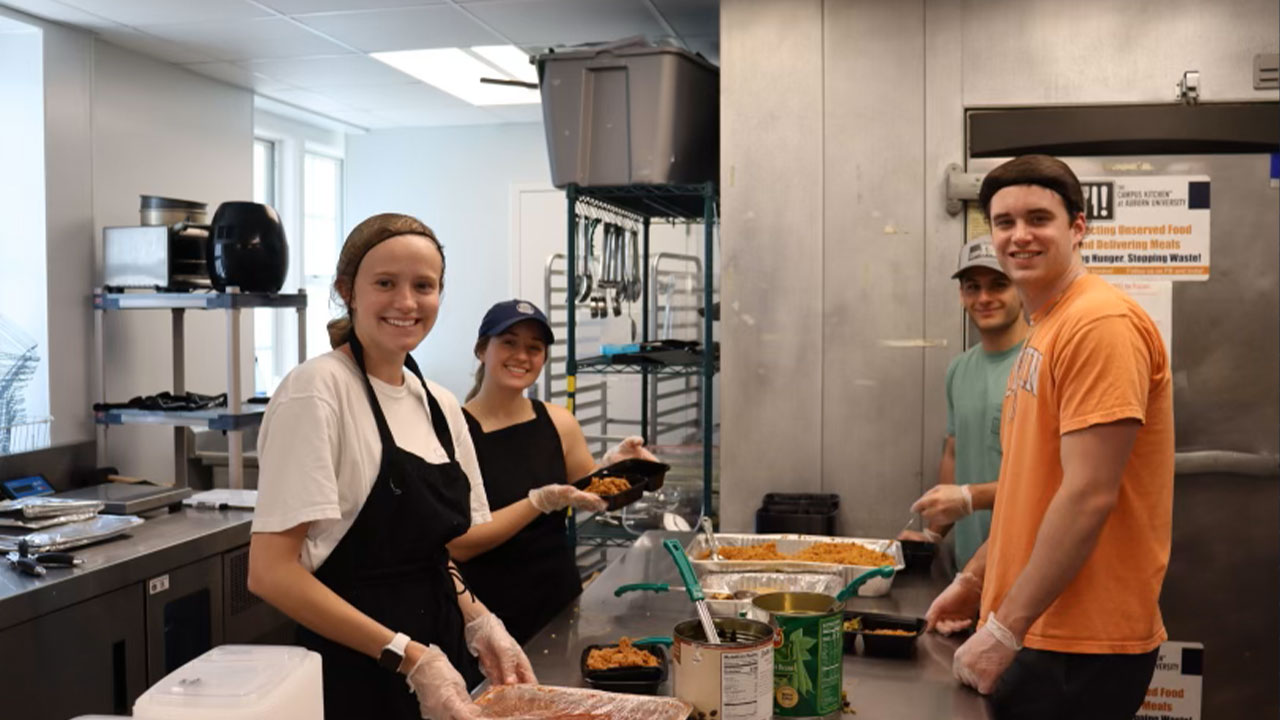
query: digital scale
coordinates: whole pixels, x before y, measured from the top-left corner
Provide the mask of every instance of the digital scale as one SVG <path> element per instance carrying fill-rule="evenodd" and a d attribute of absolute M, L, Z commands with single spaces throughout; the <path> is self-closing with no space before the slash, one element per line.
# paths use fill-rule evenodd
<path fill-rule="evenodd" d="M 193 493 L 190 488 L 168 488 L 138 483 L 132 484 L 111 482 L 59 493 L 56 497 L 89 500 L 96 500 L 103 503 L 102 513 L 116 515 L 134 515 L 158 508 L 179 504 Z"/>
<path fill-rule="evenodd" d="M 5 499 L 17 499 L 31 496 L 50 495 L 55 492 L 42 475 L 36 475 L 10 479 L 0 482 L 0 489 Z"/>

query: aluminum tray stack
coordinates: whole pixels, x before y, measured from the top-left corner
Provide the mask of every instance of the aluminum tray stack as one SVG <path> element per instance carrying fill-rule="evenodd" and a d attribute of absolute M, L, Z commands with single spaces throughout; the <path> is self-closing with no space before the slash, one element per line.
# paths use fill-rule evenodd
<path fill-rule="evenodd" d="M 772 572 L 787 573 L 814 573 L 838 575 L 847 583 L 873 567 L 789 560 L 706 560 L 710 549 L 704 535 L 698 534 L 686 549 L 692 564 L 700 579 L 712 573 Z M 773 541 L 781 553 L 793 553 L 818 542 L 826 542 L 858 544 L 890 555 L 895 560 L 894 569 L 900 573 L 905 567 L 901 544 L 895 540 L 855 538 L 794 534 L 738 534 L 716 533 L 716 540 L 721 547 L 738 547 Z M 874 597 L 888 594 L 893 578 L 875 578 L 868 580 L 856 593 L 863 597 Z"/>

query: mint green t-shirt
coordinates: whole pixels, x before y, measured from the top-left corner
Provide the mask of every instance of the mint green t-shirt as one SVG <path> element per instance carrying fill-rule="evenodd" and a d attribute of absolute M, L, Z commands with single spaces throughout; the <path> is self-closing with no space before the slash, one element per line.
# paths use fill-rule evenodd
<path fill-rule="evenodd" d="M 1011 369 L 1022 346 L 1022 342 L 1000 353 L 986 353 L 979 344 L 952 360 L 947 370 L 946 389 L 948 408 L 947 435 L 955 437 L 955 481 L 961 485 L 986 483 L 998 480 L 1002 453 L 1000 442 L 1000 425 L 1003 396 Z M 991 519 L 990 510 L 979 510 L 957 522 L 953 528 L 957 567 L 961 570 L 988 536 Z"/>

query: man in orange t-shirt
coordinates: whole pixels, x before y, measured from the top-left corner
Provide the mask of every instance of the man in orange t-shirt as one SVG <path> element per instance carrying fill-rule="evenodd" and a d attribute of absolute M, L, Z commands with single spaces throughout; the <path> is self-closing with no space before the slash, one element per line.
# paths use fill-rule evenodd
<path fill-rule="evenodd" d="M 927 611 L 928 625 L 945 633 L 970 624 L 976 613 L 982 627 L 957 650 L 952 666 L 959 680 L 991 696 L 995 715 L 1002 718 L 1132 718 L 1142 703 L 1165 632 L 1158 605 L 1171 542 L 1174 436 L 1170 365 L 1161 338 L 1147 314 L 1125 294 L 1085 271 L 1078 249 L 1086 228 L 1079 180 L 1061 160 L 1029 154 L 1003 164 L 985 176 L 979 196 L 992 227 L 997 258 L 1021 294 L 1033 328 L 1008 380 L 1002 412 L 1001 442 L 1004 452 L 989 541 Z"/>

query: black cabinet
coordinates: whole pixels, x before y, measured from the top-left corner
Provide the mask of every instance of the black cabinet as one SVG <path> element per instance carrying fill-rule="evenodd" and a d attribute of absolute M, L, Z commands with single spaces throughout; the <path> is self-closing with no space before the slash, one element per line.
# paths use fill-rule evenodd
<path fill-rule="evenodd" d="M 147 686 L 157 682 L 170 673 L 215 646 L 223 643 L 223 584 L 221 556 L 214 556 L 169 571 L 144 582 L 147 649 Z"/>
<path fill-rule="evenodd" d="M 144 587 L 134 584 L 0 631 L 0 664 L 5 692 L 3 716 L 28 720 L 62 720 L 84 714 L 99 713 L 128 714 L 136 698 L 148 687 L 144 619 Z"/>

